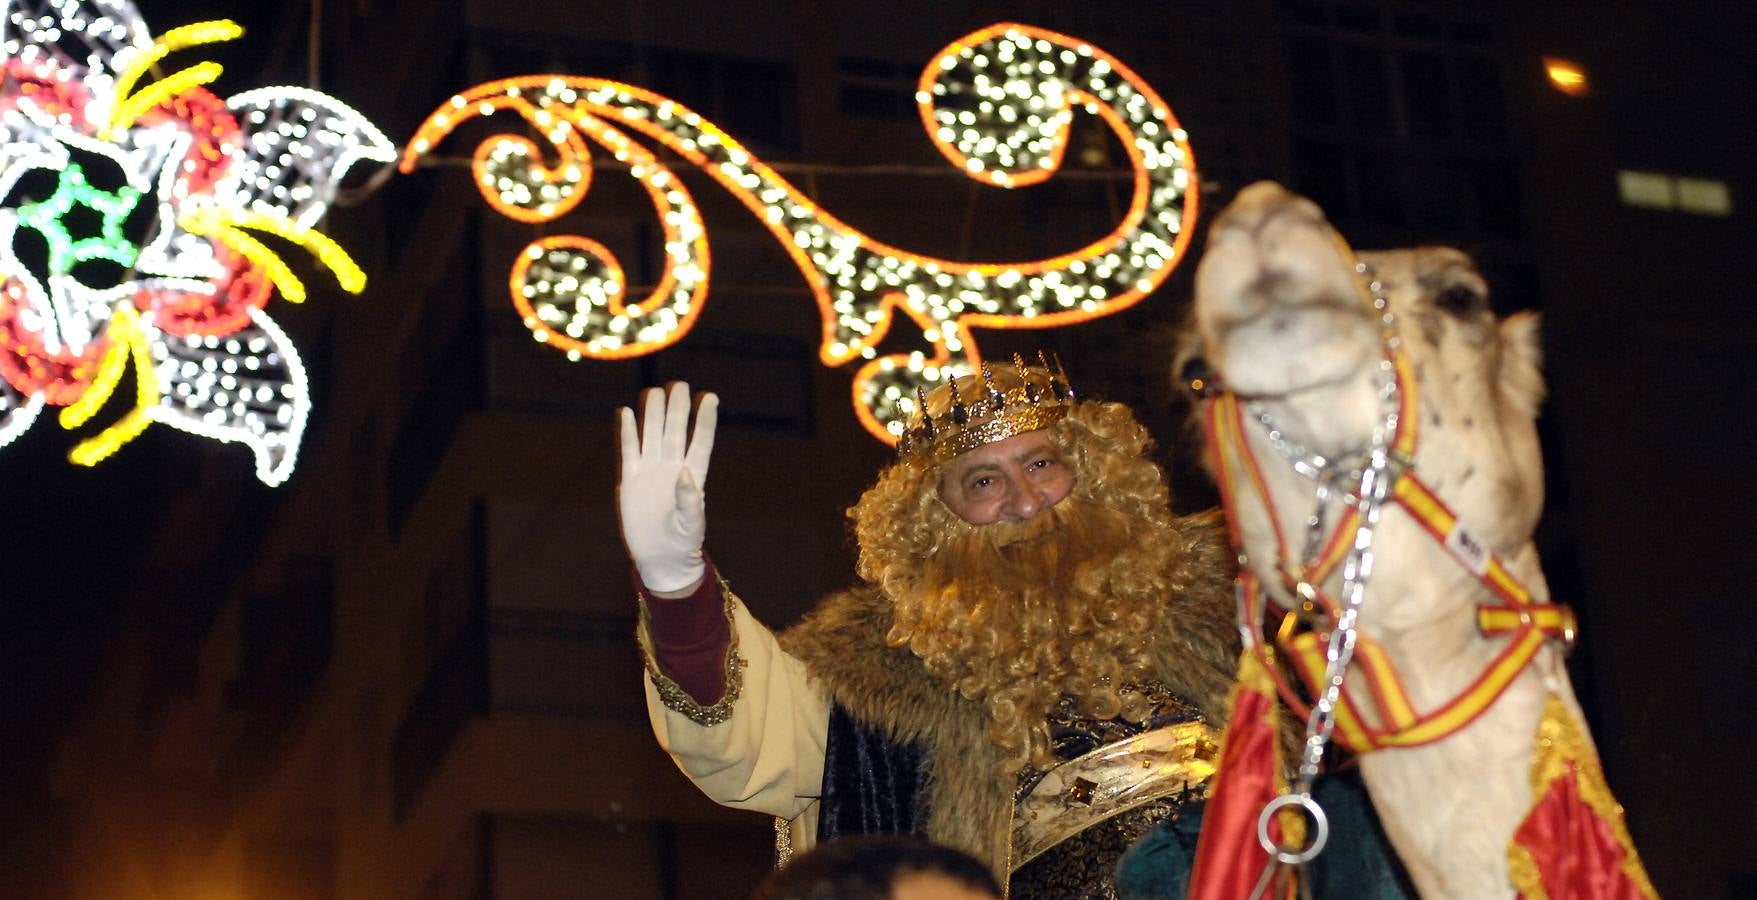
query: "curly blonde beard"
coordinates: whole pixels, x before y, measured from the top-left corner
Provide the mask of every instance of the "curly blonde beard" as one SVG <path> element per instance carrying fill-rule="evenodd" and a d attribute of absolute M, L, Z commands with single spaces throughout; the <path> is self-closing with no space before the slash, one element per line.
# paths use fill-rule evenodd
<path fill-rule="evenodd" d="M 1146 712 L 1143 694 L 1118 692 L 1121 685 L 1155 678 L 1151 646 L 1172 586 L 1170 574 L 1181 544 L 1174 537 L 1168 490 L 1160 469 L 1145 457 L 1147 433 L 1121 405 L 1081 403 L 1051 432 L 1078 479 L 1065 500 L 1026 522 L 973 526 L 949 511 L 937 496 L 938 471 L 899 465 L 887 471 L 851 512 L 860 544 L 860 574 L 881 587 L 894 603 L 895 620 L 888 637 L 893 646 L 907 646 L 945 687 L 987 706 L 991 738 L 1003 751 L 1008 773 L 1024 767 L 1046 768 L 1055 762 L 1046 715 L 1067 694 L 1085 716 L 1140 720 Z"/>

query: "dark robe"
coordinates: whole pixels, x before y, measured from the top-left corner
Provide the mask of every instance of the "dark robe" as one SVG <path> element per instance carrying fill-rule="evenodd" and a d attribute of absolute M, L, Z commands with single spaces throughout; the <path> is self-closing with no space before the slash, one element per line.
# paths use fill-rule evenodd
<path fill-rule="evenodd" d="M 1202 814 L 1201 800 L 1177 798 L 1168 804 L 1118 817 L 1057 846 L 1020 869 L 1011 880 L 1016 900 L 1046 900 L 1050 897 L 1116 897 L 1122 900 L 1161 900 L 1186 896 Z M 819 842 L 850 835 L 923 833 L 928 815 L 920 788 L 929 776 L 931 758 L 922 747 L 890 743 L 837 706 L 833 707 L 828 730 L 818 833 Z M 1356 772 L 1347 771 L 1322 777 L 1313 793 L 1332 823 L 1330 842 L 1306 872 L 1316 897 L 1368 900 L 1415 900 L 1417 895 L 1388 845 Z M 1105 860 L 1107 871 L 1095 875 L 1088 864 L 1095 858 Z M 1114 887 L 1093 883 L 1095 878 L 1114 879 Z"/>

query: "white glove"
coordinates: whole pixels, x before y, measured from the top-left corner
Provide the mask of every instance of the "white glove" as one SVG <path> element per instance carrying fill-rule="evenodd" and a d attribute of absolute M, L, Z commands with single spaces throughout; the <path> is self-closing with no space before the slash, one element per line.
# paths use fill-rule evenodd
<path fill-rule="evenodd" d="M 703 394 L 686 452 L 685 433 L 689 418 L 690 396 L 688 384 L 677 382 L 667 392 L 656 388 L 645 391 L 641 429 L 637 437 L 635 413 L 627 407 L 620 408 L 621 471 L 617 494 L 623 538 L 643 585 L 652 592 L 674 593 L 694 588 L 706 574 L 702 549 L 705 532 L 705 482 L 716 428 L 718 399 L 712 392 Z"/>

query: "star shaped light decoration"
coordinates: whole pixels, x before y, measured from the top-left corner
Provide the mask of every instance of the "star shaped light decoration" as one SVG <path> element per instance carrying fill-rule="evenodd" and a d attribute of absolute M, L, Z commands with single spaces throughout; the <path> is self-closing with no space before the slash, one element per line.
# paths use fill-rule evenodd
<path fill-rule="evenodd" d="M 361 292 L 366 278 L 344 250 L 316 229 L 347 170 L 361 160 L 389 163 L 396 149 L 364 116 L 325 94 L 298 87 L 268 87 L 221 99 L 206 88 L 221 72 L 217 63 L 203 62 L 154 77 L 165 57 L 188 48 L 237 38 L 243 31 L 231 21 L 201 22 L 152 36 L 134 6 L 122 0 L 11 0 L 0 23 L 4 83 L 0 85 L 0 447 L 10 443 L 53 405 L 63 429 L 85 427 L 114 394 L 130 364 L 135 368 L 133 408 L 73 446 L 69 459 L 89 466 L 109 456 L 153 422 L 253 449 L 258 477 L 270 486 L 285 481 L 293 470 L 310 403 L 306 374 L 296 349 L 264 309 L 274 292 L 294 303 L 306 298 L 305 285 L 263 237 L 303 248 L 349 292 Z"/>

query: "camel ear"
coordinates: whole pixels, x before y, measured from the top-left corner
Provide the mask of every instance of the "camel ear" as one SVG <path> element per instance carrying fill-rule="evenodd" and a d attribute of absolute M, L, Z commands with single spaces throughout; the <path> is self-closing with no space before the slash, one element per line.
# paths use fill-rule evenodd
<path fill-rule="evenodd" d="M 1535 418 L 1544 399 L 1546 390 L 1541 370 L 1542 352 L 1539 338 L 1540 320 L 1538 313 L 1526 311 L 1509 316 L 1498 325 L 1501 353 L 1498 386 L 1503 399 L 1528 417 Z"/>

